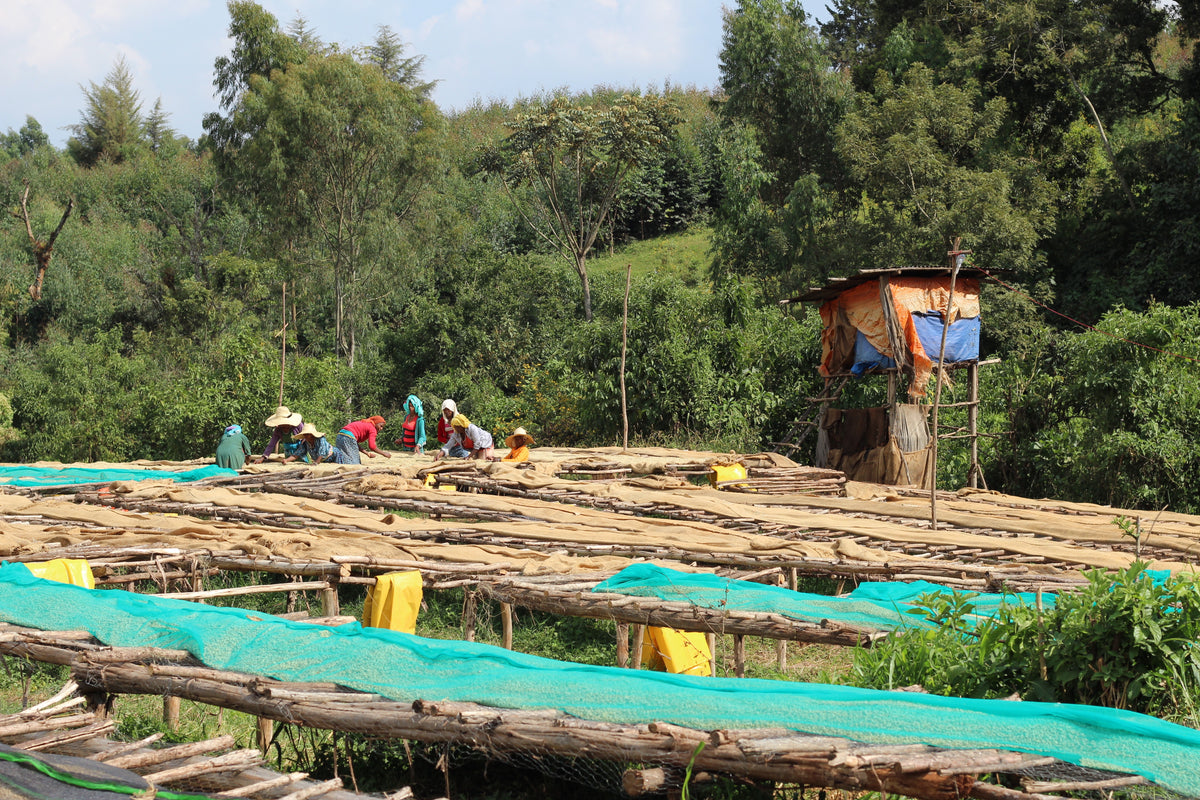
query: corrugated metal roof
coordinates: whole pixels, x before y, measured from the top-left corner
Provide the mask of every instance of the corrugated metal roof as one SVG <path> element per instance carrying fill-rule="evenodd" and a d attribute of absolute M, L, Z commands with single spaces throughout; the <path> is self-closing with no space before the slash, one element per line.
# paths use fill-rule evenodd
<path fill-rule="evenodd" d="M 951 268 L 947 265 L 913 265 L 911 266 L 860 270 L 857 274 L 831 279 L 824 287 L 812 287 L 800 295 L 780 301 L 780 305 L 808 302 L 823 302 L 836 296 L 849 289 L 884 276 L 891 277 L 933 277 L 950 276 Z M 957 272 L 960 278 L 979 278 L 984 276 L 983 271 L 970 267 L 963 267 Z"/>

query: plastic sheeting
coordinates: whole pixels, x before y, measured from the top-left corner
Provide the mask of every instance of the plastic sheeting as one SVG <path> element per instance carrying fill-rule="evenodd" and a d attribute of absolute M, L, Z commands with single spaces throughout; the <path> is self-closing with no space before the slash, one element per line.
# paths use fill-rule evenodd
<path fill-rule="evenodd" d="M 332 628 L 284 620 L 265 614 L 111 590 L 90 590 L 37 579 L 21 564 L 0 565 L 0 619 L 8 623 L 47 630 L 86 630 L 108 645 L 186 649 L 208 666 L 293 681 L 330 682 L 408 703 L 417 699 L 471 702 L 502 708 L 550 708 L 585 719 L 631 724 L 662 721 L 703 730 L 783 727 L 812 734 L 840 736 L 871 743 L 924 743 L 935 746 L 967 748 L 989 747 L 1041 754 L 1088 767 L 1136 773 L 1177 792 L 1200 797 L 1200 732 L 1150 717 L 1109 708 L 996 700 L 976 700 L 781 681 L 699 677 L 565 663 L 474 643 L 433 640 L 353 624 Z"/>
<path fill-rule="evenodd" d="M 960 361 L 978 357 L 979 282 L 975 278 L 958 280 L 955 285 L 953 308 L 948 308 L 950 300 L 950 277 L 907 277 L 883 278 L 862 283 L 823 303 L 820 310 L 823 322 L 821 374 L 827 377 L 848 370 L 859 375 L 873 364 L 878 367 L 887 366 L 886 362 L 912 368 L 914 378 L 910 393 L 922 396 L 940 347 L 942 319 L 949 317 L 956 355 L 952 358 L 948 341 L 946 361 Z M 959 322 L 974 319 L 973 324 L 960 327 Z"/>
<path fill-rule="evenodd" d="M 0 465 L 0 484 L 31 487 L 103 483 L 123 481 L 164 480 L 180 482 L 191 482 L 213 477 L 232 477 L 238 474 L 236 470 L 210 466 L 185 470 L 120 468 L 63 467 L 59 468 L 18 465 Z"/>

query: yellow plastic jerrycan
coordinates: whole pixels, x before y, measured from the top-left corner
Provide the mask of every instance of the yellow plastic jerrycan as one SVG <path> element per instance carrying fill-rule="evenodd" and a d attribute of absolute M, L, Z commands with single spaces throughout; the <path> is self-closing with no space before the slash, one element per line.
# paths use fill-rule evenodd
<path fill-rule="evenodd" d="M 26 563 L 26 565 L 36 577 L 91 589 L 95 589 L 95 580 L 88 561 L 84 559 L 55 559 L 47 562 Z"/>
<path fill-rule="evenodd" d="M 740 480 L 748 477 L 748 472 L 745 466 L 739 462 L 731 464 L 712 464 L 708 476 L 711 486 L 718 489 L 729 488 L 717 485 L 721 482 Z M 732 484 L 738 488 L 744 488 L 746 484 Z"/>
<path fill-rule="evenodd" d="M 415 635 L 416 621 L 422 598 L 422 579 L 419 570 L 383 574 L 377 577 L 375 585 L 368 591 L 363 610 L 363 626 L 385 628 Z"/>
<path fill-rule="evenodd" d="M 700 632 L 689 632 L 660 627 L 648 626 L 645 630 L 642 658 L 643 668 L 660 670 L 678 674 L 701 675 L 711 675 L 711 654 L 706 635 Z"/>

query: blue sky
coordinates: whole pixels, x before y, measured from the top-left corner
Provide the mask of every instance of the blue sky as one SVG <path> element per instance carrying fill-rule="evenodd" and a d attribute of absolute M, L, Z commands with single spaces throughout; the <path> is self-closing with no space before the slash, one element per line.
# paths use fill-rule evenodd
<path fill-rule="evenodd" d="M 384 23 L 401 36 L 409 53 L 425 55 L 424 77 L 438 81 L 433 98 L 445 110 L 465 108 L 476 100 L 512 99 L 562 87 L 583 91 L 599 84 L 643 88 L 662 87 L 663 82 L 705 88 L 717 86 L 723 0 L 337 0 L 258 0 L 285 28 L 300 14 L 323 41 L 352 46 L 369 43 Z M 0 0 L 0 51 L 6 55 L 0 73 L 0 131 L 20 128 L 29 114 L 38 120 L 55 145 L 62 146 L 70 134 L 63 127 L 79 122 L 85 85 L 102 83 L 118 55 L 124 55 L 147 112 L 159 97 L 174 129 L 193 139 L 200 137 L 202 115 L 217 108 L 212 89 L 213 60 L 229 52 L 228 13 L 224 0 Z M 824 0 L 804 0 L 810 14 L 824 15 Z"/>

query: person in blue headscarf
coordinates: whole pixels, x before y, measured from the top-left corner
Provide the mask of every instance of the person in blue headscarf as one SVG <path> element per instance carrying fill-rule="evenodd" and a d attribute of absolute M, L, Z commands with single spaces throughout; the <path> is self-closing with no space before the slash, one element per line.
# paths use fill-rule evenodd
<path fill-rule="evenodd" d="M 218 444 L 216 452 L 216 462 L 218 467 L 239 470 L 244 466 L 246 458 L 251 454 L 249 439 L 243 434 L 241 426 L 234 424 L 226 428 Z"/>
<path fill-rule="evenodd" d="M 402 427 L 402 437 L 394 440 L 394 444 L 419 454 L 423 454 L 426 441 L 426 433 L 422 402 L 414 395 L 410 394 L 401 409 L 404 416 Z"/>

